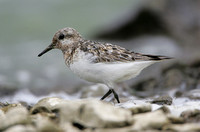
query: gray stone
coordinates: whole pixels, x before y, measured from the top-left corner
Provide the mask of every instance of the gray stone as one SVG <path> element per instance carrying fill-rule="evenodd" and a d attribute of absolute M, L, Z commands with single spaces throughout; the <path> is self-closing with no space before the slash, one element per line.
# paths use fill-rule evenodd
<path fill-rule="evenodd" d="M 161 105 L 167 104 L 165 105 L 171 105 L 172 104 L 172 100 L 173 100 L 170 96 L 166 95 L 167 96 L 161 96 L 152 100 L 152 101 L 149 102 L 151 103 Z"/>

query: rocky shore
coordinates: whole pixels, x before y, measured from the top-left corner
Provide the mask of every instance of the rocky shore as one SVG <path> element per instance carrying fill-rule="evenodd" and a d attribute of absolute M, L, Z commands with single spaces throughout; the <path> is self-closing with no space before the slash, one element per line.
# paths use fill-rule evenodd
<path fill-rule="evenodd" d="M 145 104 L 130 102 L 125 102 L 124 105 L 110 103 L 101 101 L 94 99 L 86 99 L 69 101 L 60 98 L 52 97 L 41 99 L 36 105 L 30 106 L 22 103 L 14 104 L 1 104 L 0 113 L 0 131 L 9 132 L 68 132 L 81 132 L 79 131 L 88 132 L 152 132 L 196 132 L 200 131 L 200 127 L 199 123 L 200 119 L 200 110 L 188 110 L 184 111 L 178 116 L 173 115 L 170 109 L 169 105 L 160 105 L 160 107 L 155 110 L 153 104 L 146 102 Z M 126 107 L 126 103 L 129 103 L 129 107 Z"/>

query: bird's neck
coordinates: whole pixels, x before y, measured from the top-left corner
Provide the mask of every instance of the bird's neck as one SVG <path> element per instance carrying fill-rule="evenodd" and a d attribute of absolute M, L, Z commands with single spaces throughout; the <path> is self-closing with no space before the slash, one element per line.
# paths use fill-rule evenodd
<path fill-rule="evenodd" d="M 66 66 L 70 66 L 71 63 L 73 63 L 73 59 L 74 55 L 76 52 L 76 50 L 80 44 L 78 42 L 68 45 L 66 46 L 68 47 L 66 47 L 62 50 L 65 61 L 65 63 L 68 65 Z"/>

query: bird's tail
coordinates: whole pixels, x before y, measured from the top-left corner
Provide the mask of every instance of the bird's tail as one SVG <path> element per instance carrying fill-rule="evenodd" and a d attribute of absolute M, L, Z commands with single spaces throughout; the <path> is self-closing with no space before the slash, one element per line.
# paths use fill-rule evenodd
<path fill-rule="evenodd" d="M 135 60 L 142 60 L 149 61 L 147 60 L 155 61 L 159 61 L 169 59 L 174 59 L 172 57 L 157 55 L 152 55 L 144 54 L 136 53 Z"/>

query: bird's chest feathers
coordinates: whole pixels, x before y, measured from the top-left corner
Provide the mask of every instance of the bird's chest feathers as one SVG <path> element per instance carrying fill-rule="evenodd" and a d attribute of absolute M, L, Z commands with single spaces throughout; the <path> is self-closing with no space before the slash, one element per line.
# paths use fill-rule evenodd
<path fill-rule="evenodd" d="M 71 70 L 77 75 L 82 78 L 89 81 L 94 81 L 95 72 L 94 74 L 93 71 L 94 73 L 93 65 L 94 65 L 92 61 L 93 61 L 94 58 L 95 60 L 95 56 L 91 55 L 93 54 L 88 53 L 88 54 L 81 51 L 76 51 L 74 55 L 73 56 L 73 62 L 68 65 L 70 66 L 68 66 L 70 69 Z"/>

